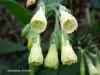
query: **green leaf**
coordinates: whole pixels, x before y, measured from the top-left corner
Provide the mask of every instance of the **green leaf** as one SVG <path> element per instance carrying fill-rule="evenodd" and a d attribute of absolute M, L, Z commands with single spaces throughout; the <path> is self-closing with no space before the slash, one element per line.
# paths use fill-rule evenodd
<path fill-rule="evenodd" d="M 8 74 L 7 70 L 11 69 L 11 65 L 8 61 L 2 60 L 0 60 L 0 75 L 8 75 Z"/>
<path fill-rule="evenodd" d="M 31 18 L 31 13 L 21 5 L 17 2 L 13 0 L 0 0 L 0 4 L 1 3 L 10 10 L 13 14 L 21 23 L 25 24 L 25 25 L 29 23 Z"/>
<path fill-rule="evenodd" d="M 78 63 L 68 66 L 64 65 L 63 67 L 63 65 L 59 65 L 59 68 L 58 69 L 54 69 L 46 68 L 45 67 L 39 68 L 41 69 L 37 71 L 35 75 L 79 75 L 80 71 L 79 73 L 79 63 Z"/>
<path fill-rule="evenodd" d="M 78 63 L 71 65 L 67 66 L 65 65 L 60 67 L 60 71 L 59 71 L 58 75 L 78 75 L 79 71 L 79 64 Z"/>
<path fill-rule="evenodd" d="M 16 69 L 22 69 L 28 66 L 28 53 L 24 54 L 21 58 L 16 61 L 16 63 L 12 66 Z"/>
<path fill-rule="evenodd" d="M 11 65 L 8 61 L 2 60 L 0 60 L 0 70 L 5 69 L 10 69 Z"/>
<path fill-rule="evenodd" d="M 57 70 L 48 68 L 42 67 L 43 68 L 39 68 L 41 69 L 37 71 L 35 75 L 57 75 L 58 69 Z"/>
<path fill-rule="evenodd" d="M 17 44 L 13 43 L 10 41 L 6 39 L 2 40 L 4 39 L 0 39 L 0 53 L 6 53 L 10 52 L 23 51 L 27 49 L 27 48 L 20 44 Z"/>
<path fill-rule="evenodd" d="M 90 30 L 90 34 L 91 33 L 93 37 L 95 37 L 100 34 L 100 21 L 98 20 L 94 22 Z"/>

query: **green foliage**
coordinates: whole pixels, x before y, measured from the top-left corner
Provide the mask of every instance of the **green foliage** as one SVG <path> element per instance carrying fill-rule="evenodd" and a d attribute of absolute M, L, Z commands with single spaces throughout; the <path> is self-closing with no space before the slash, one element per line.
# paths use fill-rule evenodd
<path fill-rule="evenodd" d="M 4 39 L 0 39 L 0 53 L 7 53 L 12 52 L 23 51 L 27 49 L 27 48 L 20 44 L 15 44 L 10 41 L 6 39 L 2 40 Z"/>
<path fill-rule="evenodd" d="M 13 68 L 16 69 L 23 69 L 27 67 L 28 65 L 28 53 L 24 54 L 21 58 L 17 59 L 15 63 L 13 64 Z"/>
<path fill-rule="evenodd" d="M 17 19 L 22 23 L 26 25 L 27 24 L 30 22 L 31 16 L 32 14 L 25 8 L 17 2 L 13 0 L 0 0 L 0 4 L 1 3 L 10 10 Z"/>
<path fill-rule="evenodd" d="M 89 32 L 91 32 L 93 36 L 99 35 L 100 33 L 100 21 L 95 21 L 92 26 L 91 29 L 91 31 Z"/>
<path fill-rule="evenodd" d="M 0 60 L 0 75 L 8 75 L 7 70 L 11 69 L 11 65 L 10 62 L 4 60 Z"/>
<path fill-rule="evenodd" d="M 56 69 L 44 68 L 45 67 L 39 68 L 41 69 L 37 71 L 36 74 L 37 75 L 74 75 L 72 74 L 77 75 L 79 75 L 79 63 L 75 64 L 74 64 L 70 66 L 64 66 L 60 65 L 58 69 Z M 76 68 L 77 66 L 77 70 Z"/>

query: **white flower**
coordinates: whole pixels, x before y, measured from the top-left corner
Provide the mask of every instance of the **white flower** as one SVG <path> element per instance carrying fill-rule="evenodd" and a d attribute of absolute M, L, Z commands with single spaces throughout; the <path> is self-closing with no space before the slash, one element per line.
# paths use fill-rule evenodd
<path fill-rule="evenodd" d="M 49 47 L 49 51 L 46 57 L 44 62 L 44 66 L 47 67 L 57 69 L 58 67 L 59 62 L 58 58 L 58 54 L 56 46 L 56 44 L 51 44 L 50 49 Z"/>
<path fill-rule="evenodd" d="M 61 15 L 60 20 L 60 22 L 62 30 L 66 32 L 67 33 L 71 33 L 75 30 L 77 29 L 78 25 L 77 21 L 74 16 L 69 13 L 66 11 L 64 11 L 61 7 L 59 10 Z"/>
<path fill-rule="evenodd" d="M 99 75 L 98 72 L 98 71 L 94 65 L 93 66 L 92 62 L 88 62 L 89 74 L 92 75 Z M 99 66 L 99 68 L 100 68 L 100 67 Z"/>
<path fill-rule="evenodd" d="M 47 21 L 45 16 L 45 12 L 44 12 L 42 7 L 40 7 L 38 11 L 36 13 L 32 18 L 30 23 L 32 28 L 35 32 L 42 33 L 44 30 L 45 32 L 45 30 L 47 26 Z"/>
<path fill-rule="evenodd" d="M 37 66 L 43 64 L 43 56 L 41 48 L 38 44 L 33 44 L 33 46 L 32 46 L 30 54 L 28 59 L 29 63 L 30 64 L 34 64 L 32 65 Z"/>
<path fill-rule="evenodd" d="M 68 43 L 64 44 L 63 44 L 61 48 L 61 60 L 63 65 L 66 65 L 64 64 L 69 65 L 70 65 L 77 62 L 77 57 L 73 50 L 71 45 Z"/>

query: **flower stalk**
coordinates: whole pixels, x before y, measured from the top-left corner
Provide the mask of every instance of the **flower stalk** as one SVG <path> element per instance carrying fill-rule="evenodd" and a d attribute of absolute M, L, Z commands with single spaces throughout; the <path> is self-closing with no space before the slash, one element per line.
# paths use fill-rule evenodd
<path fill-rule="evenodd" d="M 85 64 L 83 55 L 83 51 L 81 49 L 81 56 L 80 69 L 80 75 L 85 75 Z"/>
<path fill-rule="evenodd" d="M 31 64 L 29 64 L 29 68 L 30 70 L 29 75 L 34 75 L 34 66 Z"/>

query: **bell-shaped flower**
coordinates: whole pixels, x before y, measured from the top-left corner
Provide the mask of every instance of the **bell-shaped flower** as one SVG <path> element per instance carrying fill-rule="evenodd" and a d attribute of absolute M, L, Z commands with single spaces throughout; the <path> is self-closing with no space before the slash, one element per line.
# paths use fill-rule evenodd
<path fill-rule="evenodd" d="M 77 21 L 74 16 L 69 13 L 67 12 L 69 11 L 65 11 L 61 8 L 59 8 L 60 13 L 61 17 L 60 18 L 60 22 L 62 30 L 66 32 L 67 33 L 71 33 L 75 30 L 77 29 L 78 25 Z"/>
<path fill-rule="evenodd" d="M 99 75 L 99 73 L 95 66 L 91 63 L 93 62 L 87 62 L 89 70 L 89 74 L 92 75 Z M 99 66 L 99 68 L 100 68 L 100 67 Z"/>
<path fill-rule="evenodd" d="M 97 71 L 98 69 L 99 74 L 97 75 L 100 75 L 100 61 L 98 60 L 97 59 L 96 66 Z"/>
<path fill-rule="evenodd" d="M 59 64 L 58 55 L 56 44 L 51 44 L 47 55 L 44 61 L 44 65 L 45 67 L 57 69 Z"/>
<path fill-rule="evenodd" d="M 32 18 L 30 23 L 33 30 L 38 33 L 42 33 L 44 30 L 45 32 L 45 30 L 47 26 L 47 21 L 45 16 L 45 12 L 43 8 L 41 6 L 39 9 Z"/>
<path fill-rule="evenodd" d="M 29 63 L 29 64 L 33 64 L 35 66 L 42 65 L 43 63 L 43 56 L 41 48 L 39 45 L 34 43 L 31 49 L 30 54 L 28 59 Z"/>
<path fill-rule="evenodd" d="M 77 62 L 77 57 L 75 53 L 72 48 L 72 46 L 68 43 L 64 44 L 63 44 L 61 48 L 61 60 L 63 65 L 66 65 L 64 64 L 69 65 L 70 65 Z"/>

